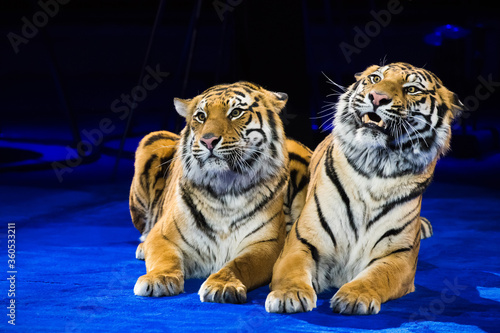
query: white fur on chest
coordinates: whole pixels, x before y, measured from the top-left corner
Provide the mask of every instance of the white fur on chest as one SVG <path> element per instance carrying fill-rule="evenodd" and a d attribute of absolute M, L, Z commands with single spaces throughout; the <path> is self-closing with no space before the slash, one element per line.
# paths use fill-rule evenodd
<path fill-rule="evenodd" d="M 249 223 L 244 223 L 241 227 L 236 230 L 230 230 L 231 220 L 227 219 L 223 219 L 216 221 L 207 221 L 213 225 L 217 224 L 219 228 L 214 241 L 200 235 L 196 231 L 192 234 L 188 236 L 194 246 L 195 246 L 204 254 L 203 259 L 196 255 L 192 248 L 186 249 L 193 255 L 185 259 L 186 272 L 191 272 L 191 277 L 205 277 L 220 270 L 226 264 L 230 261 L 236 258 L 239 253 L 244 249 L 242 242 L 246 235 L 247 235 L 259 225 L 259 219 L 254 219 Z"/>
<path fill-rule="evenodd" d="M 320 205 L 322 213 L 334 236 L 336 244 L 334 247 L 331 239 L 325 235 L 324 230 L 319 223 L 315 226 L 319 231 L 317 241 L 320 249 L 327 249 L 322 258 L 318 272 L 318 285 L 319 291 L 332 286 L 339 287 L 352 280 L 369 264 L 373 257 L 380 253 L 379 249 L 373 247 L 376 243 L 389 229 L 397 227 L 396 221 L 403 215 L 415 208 L 418 203 L 418 199 L 412 200 L 390 211 L 377 220 L 377 216 L 384 210 L 385 205 L 390 200 L 408 195 L 413 187 L 409 178 L 401 177 L 397 179 L 367 178 L 355 173 L 344 159 L 338 157 L 335 161 L 337 178 L 340 184 L 340 190 L 327 174 L 326 168 L 323 163 L 316 187 L 317 199 Z M 304 214 L 311 214 L 311 218 L 317 214 L 317 205 L 309 204 Z M 374 220 L 376 221 L 367 228 L 368 224 Z M 346 196 L 340 195 L 343 190 Z M 309 201 L 313 200 L 312 195 Z"/>
<path fill-rule="evenodd" d="M 253 195 L 237 196 L 229 196 L 223 200 L 223 204 L 219 201 L 210 201 L 203 197 L 194 196 L 193 201 L 203 216 L 204 222 L 211 232 L 207 233 L 202 231 L 197 225 L 197 221 L 194 220 L 192 214 L 183 214 L 184 224 L 188 229 L 183 234 L 185 240 L 181 247 L 188 255 L 185 259 L 185 270 L 187 277 L 205 277 L 220 270 L 226 263 L 234 259 L 245 247 L 252 237 L 246 237 L 269 218 L 267 214 L 260 210 L 253 213 L 256 203 L 267 195 L 267 188 L 252 191 Z M 185 212 L 187 207 L 180 207 Z"/>

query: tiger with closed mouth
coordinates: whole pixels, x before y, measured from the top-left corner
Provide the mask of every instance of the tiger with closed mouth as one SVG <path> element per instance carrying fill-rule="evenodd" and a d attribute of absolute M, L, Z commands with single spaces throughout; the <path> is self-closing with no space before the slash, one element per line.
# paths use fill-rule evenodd
<path fill-rule="evenodd" d="M 164 131 L 151 133 L 142 140 L 136 152 L 135 171 L 130 193 L 130 209 L 133 222 L 142 235 L 135 257 L 145 259 L 147 274 L 138 278 L 133 293 L 142 296 L 172 296 L 183 292 L 185 278 L 208 277 L 199 290 L 200 300 L 206 302 L 245 303 L 247 291 L 270 282 L 273 265 L 282 248 L 287 229 L 298 215 L 304 203 L 308 180 L 307 166 L 312 152 L 308 148 L 295 141 L 286 139 L 279 114 L 285 106 L 288 97 L 285 93 L 271 92 L 248 81 L 215 86 L 188 100 L 174 99 L 177 113 L 186 118 L 186 126 L 179 135 Z"/>
<path fill-rule="evenodd" d="M 346 89 L 337 102 L 333 131 L 314 151 L 310 166 L 311 176 L 304 208 L 287 237 L 284 248 L 274 267 L 270 293 L 266 301 L 266 311 L 271 312 L 298 312 L 309 311 L 316 307 L 317 294 L 331 287 L 340 288 L 329 302 L 333 311 L 345 314 L 374 314 L 379 312 L 382 303 L 414 291 L 414 281 L 421 238 L 430 235 L 430 223 L 420 216 L 422 194 L 431 182 L 437 159 L 448 150 L 451 134 L 450 124 L 461 109 L 461 104 L 454 93 L 448 90 L 432 72 L 403 62 L 380 66 L 372 66 L 356 76 L 356 82 Z"/>

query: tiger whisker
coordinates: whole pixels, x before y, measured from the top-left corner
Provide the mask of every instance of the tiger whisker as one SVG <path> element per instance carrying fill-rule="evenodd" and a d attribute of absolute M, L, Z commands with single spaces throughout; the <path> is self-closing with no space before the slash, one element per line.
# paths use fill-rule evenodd
<path fill-rule="evenodd" d="M 335 114 L 335 112 L 331 112 L 329 113 L 315 117 L 310 117 L 310 119 L 321 119 L 326 117 L 330 117 Z"/>
<path fill-rule="evenodd" d="M 429 145 L 428 145 L 426 140 L 424 138 L 421 133 L 416 130 L 415 127 L 413 127 L 406 119 L 405 121 L 413 130 L 419 137 L 423 140 L 427 147 L 429 147 Z"/>
<path fill-rule="evenodd" d="M 415 145 L 411 136 L 408 130 L 404 124 L 403 120 L 402 119 L 400 123 L 402 126 L 402 128 L 404 128 L 411 142 L 412 148 L 415 149 Z"/>
<path fill-rule="evenodd" d="M 230 155 L 230 156 L 236 164 L 240 170 L 251 169 L 249 170 L 253 171 L 253 169 L 251 165 L 243 158 L 243 152 L 239 150 L 234 150 L 235 154 Z M 246 163 L 246 168 L 245 166 Z"/>
<path fill-rule="evenodd" d="M 325 106 L 323 107 L 324 109 L 320 111 L 317 112 L 317 114 L 321 114 L 327 112 L 331 113 L 335 113 L 336 112 L 336 108 L 335 105 L 331 105 L 333 106 L 328 106 L 328 108 L 324 108 Z"/>
<path fill-rule="evenodd" d="M 419 118 L 414 116 L 410 116 L 413 120 L 417 120 L 422 122 L 423 124 L 428 125 L 429 125 L 432 130 L 437 133 L 437 131 L 434 127 L 430 122 L 425 121 L 425 119 Z"/>
<path fill-rule="evenodd" d="M 320 125 L 320 128 L 322 129 L 321 133 L 322 132 L 329 130 L 333 127 L 333 120 L 335 117 L 336 116 L 332 115 L 325 121 Z"/>
<path fill-rule="evenodd" d="M 248 151 L 251 153 L 256 153 L 271 160 L 273 158 L 269 153 L 265 151 L 259 150 L 253 147 L 248 147 L 247 150 Z M 257 160 L 256 157 L 255 160 Z"/>
<path fill-rule="evenodd" d="M 326 95 L 326 97 L 336 96 L 340 96 L 345 92 L 339 92 L 341 91 L 332 90 L 335 92 Z"/>
<path fill-rule="evenodd" d="M 327 108 L 323 108 L 323 110 L 317 112 L 317 114 L 319 114 L 331 111 L 332 112 L 336 112 L 335 106 L 330 106 Z"/>
<path fill-rule="evenodd" d="M 189 156 L 192 154 L 187 154 L 183 155 L 182 153 L 180 154 L 176 154 L 179 152 L 176 152 L 172 158 L 164 162 L 157 166 L 157 168 L 159 168 L 176 160 L 176 159 L 179 160 L 183 157 L 185 156 Z"/>
<path fill-rule="evenodd" d="M 347 88 L 343 86 L 338 84 L 331 79 L 323 72 L 322 73 L 325 77 L 327 80 L 327 82 L 335 86 L 344 92 L 348 91 L 347 90 Z"/>
<path fill-rule="evenodd" d="M 336 102 L 325 100 L 322 102 L 325 104 L 320 107 L 322 108 L 329 107 L 337 105 L 337 102 L 335 101 Z"/>
<path fill-rule="evenodd" d="M 402 136 L 401 127 L 396 125 L 398 124 L 394 121 L 390 123 L 390 130 L 392 135 L 395 139 L 396 142 L 399 147 L 399 150 L 401 153 L 402 149 L 402 145 L 401 136 Z"/>

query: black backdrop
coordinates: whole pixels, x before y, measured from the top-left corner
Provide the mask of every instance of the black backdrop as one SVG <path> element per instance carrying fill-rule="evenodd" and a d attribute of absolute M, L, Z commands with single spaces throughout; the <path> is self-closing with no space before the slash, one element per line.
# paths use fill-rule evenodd
<path fill-rule="evenodd" d="M 336 100 L 323 73 L 339 84 L 348 85 L 354 81 L 353 75 L 374 63 L 402 61 L 425 67 L 438 75 L 449 88 L 459 94 L 470 110 L 460 121 L 459 132 L 474 136 L 475 130 L 488 127 L 494 132 L 500 123 L 498 116 L 500 35 L 500 18 L 496 5 L 483 1 L 308 1 L 217 0 L 202 2 L 198 12 L 197 1 L 164 1 L 146 65 L 169 74 L 158 86 L 150 90 L 138 105 L 133 116 L 129 136 L 141 135 L 148 131 L 161 129 L 178 130 L 183 123 L 173 109 L 172 97 L 190 98 L 216 83 L 246 80 L 258 83 L 269 89 L 286 92 L 291 97 L 283 117 L 288 134 L 313 147 L 325 135 L 320 126 L 324 120 L 316 118 L 325 102 Z M 73 140 L 76 133 L 104 116 L 113 115 L 113 102 L 132 92 L 139 80 L 160 1 L 105 0 L 101 1 L 65 0 L 28 1 L 9 0 L 0 2 L 0 28 L 3 37 L 0 52 L 0 69 L 2 104 L 0 130 L 4 132 L 11 126 L 61 126 L 45 138 L 33 136 L 36 140 Z M 125 121 L 108 136 L 117 138 L 121 136 L 125 126 Z M 36 34 L 24 25 L 35 25 Z"/>

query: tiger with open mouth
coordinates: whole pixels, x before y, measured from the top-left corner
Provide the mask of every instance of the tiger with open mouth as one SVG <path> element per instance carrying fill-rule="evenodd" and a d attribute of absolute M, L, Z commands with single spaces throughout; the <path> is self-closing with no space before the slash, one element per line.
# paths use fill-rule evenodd
<path fill-rule="evenodd" d="M 298 312 L 309 311 L 316 307 L 317 294 L 331 287 L 339 288 L 330 303 L 333 311 L 345 314 L 374 314 L 379 312 L 382 303 L 413 291 L 420 241 L 430 226 L 427 220 L 420 217 L 422 194 L 431 182 L 437 159 L 448 150 L 451 134 L 451 122 L 457 117 L 462 105 L 455 95 L 430 71 L 404 63 L 395 63 L 382 66 L 372 66 L 356 76 L 356 82 L 346 89 L 337 102 L 333 131 L 314 151 L 310 166 L 311 177 L 304 208 L 287 237 L 284 248 L 274 267 L 270 293 L 266 301 L 266 311 L 271 312 Z"/>

